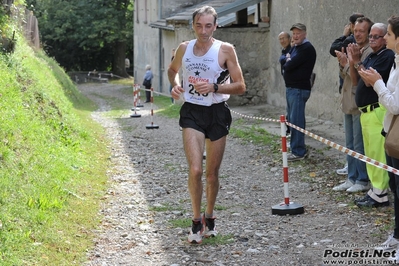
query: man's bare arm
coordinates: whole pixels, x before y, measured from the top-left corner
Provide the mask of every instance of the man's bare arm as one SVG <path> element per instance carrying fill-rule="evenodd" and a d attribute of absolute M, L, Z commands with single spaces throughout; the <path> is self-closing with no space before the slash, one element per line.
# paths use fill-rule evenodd
<path fill-rule="evenodd" d="M 182 59 L 187 47 L 188 42 L 184 42 L 180 44 L 175 53 L 175 56 L 168 68 L 168 77 L 169 81 L 172 86 L 171 94 L 174 99 L 177 100 L 181 97 L 180 96 L 184 91 L 184 90 L 181 86 L 178 73 L 180 68 L 182 64 Z"/>
<path fill-rule="evenodd" d="M 184 42 L 180 44 L 175 53 L 175 56 L 168 68 L 168 77 L 169 81 L 172 86 L 173 87 L 177 85 L 181 86 L 178 73 L 180 68 L 182 64 L 182 59 L 184 54 L 186 50 L 187 44 L 188 43 Z"/>
<path fill-rule="evenodd" d="M 235 49 L 233 45 L 227 43 L 223 43 L 221 47 L 221 53 L 219 56 L 219 63 L 222 67 L 225 66 L 229 71 L 232 82 L 231 84 L 224 84 L 220 86 L 218 92 L 228 94 L 242 94 L 246 91 L 246 87 L 243 76 L 241 68 L 238 61 L 237 55 Z"/>

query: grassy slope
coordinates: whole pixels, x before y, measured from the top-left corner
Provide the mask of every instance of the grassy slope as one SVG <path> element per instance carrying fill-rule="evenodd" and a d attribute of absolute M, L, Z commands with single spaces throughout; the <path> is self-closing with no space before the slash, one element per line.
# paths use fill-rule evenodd
<path fill-rule="evenodd" d="M 0 265 L 67 265 L 78 264 L 85 260 L 85 252 L 92 244 L 92 230 L 98 223 L 97 212 L 99 208 L 99 201 L 106 185 L 105 169 L 108 155 L 105 146 L 102 129 L 90 119 L 89 115 L 96 107 L 81 95 L 71 81 L 57 63 L 40 52 L 35 52 L 22 41 L 22 36 L 17 36 L 18 42 L 14 53 L 0 56 Z"/>

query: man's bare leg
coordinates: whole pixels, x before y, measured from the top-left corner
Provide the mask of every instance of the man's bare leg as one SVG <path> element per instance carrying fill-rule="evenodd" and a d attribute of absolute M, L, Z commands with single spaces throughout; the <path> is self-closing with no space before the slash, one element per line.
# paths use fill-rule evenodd
<path fill-rule="evenodd" d="M 207 152 L 206 165 L 206 197 L 207 201 L 206 214 L 212 214 L 214 209 L 219 188 L 219 171 L 221 163 L 223 158 L 226 142 L 226 136 L 225 136 L 215 141 L 211 141 L 208 139 L 206 139 L 206 148 Z"/>
<path fill-rule="evenodd" d="M 203 168 L 203 154 L 204 150 L 205 138 L 204 134 L 196 130 L 189 128 L 183 128 L 183 142 L 187 160 L 189 168 L 188 185 L 188 189 L 190 194 L 192 204 L 193 216 L 194 219 L 199 219 L 201 216 L 201 204 L 203 188 L 202 180 Z"/>

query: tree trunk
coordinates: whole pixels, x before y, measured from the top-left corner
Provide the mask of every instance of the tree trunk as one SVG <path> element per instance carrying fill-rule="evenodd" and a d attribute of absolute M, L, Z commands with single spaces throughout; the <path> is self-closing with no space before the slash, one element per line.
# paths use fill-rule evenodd
<path fill-rule="evenodd" d="M 112 72 L 116 75 L 123 77 L 129 77 L 125 67 L 126 41 L 116 41 L 114 47 L 114 54 L 112 66 L 113 66 Z"/>

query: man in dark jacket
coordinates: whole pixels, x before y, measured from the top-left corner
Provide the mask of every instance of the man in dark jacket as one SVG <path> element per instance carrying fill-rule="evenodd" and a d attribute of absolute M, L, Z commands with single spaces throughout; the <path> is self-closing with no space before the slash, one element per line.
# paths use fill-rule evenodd
<path fill-rule="evenodd" d="M 280 44 L 282 48 L 281 52 L 281 56 L 285 56 L 290 51 L 291 47 L 291 38 L 290 33 L 282 31 L 278 36 Z M 281 74 L 283 75 L 283 64 L 281 64 L 281 70 Z M 279 58 L 280 62 L 281 63 L 281 57 L 280 59 Z"/>
<path fill-rule="evenodd" d="M 356 20 L 360 17 L 364 17 L 364 15 L 360 13 L 353 13 L 349 18 L 349 22 L 344 28 L 343 35 L 340 37 L 334 40 L 330 48 L 330 54 L 335 57 L 336 57 L 335 50 L 342 51 L 342 47 L 346 49 L 349 43 L 355 43 L 355 39 L 353 33 L 353 29 L 355 25 Z"/>
<path fill-rule="evenodd" d="M 280 63 L 283 64 L 283 70 L 286 89 L 287 112 L 289 121 L 292 124 L 304 129 L 306 124 L 305 117 L 305 109 L 306 103 L 310 96 L 311 90 L 311 77 L 316 60 L 316 52 L 314 47 L 306 38 L 306 26 L 301 23 L 296 23 L 291 27 L 292 35 L 292 48 L 290 52 L 280 58 Z M 306 158 L 308 154 L 305 143 L 304 134 L 293 128 L 291 128 L 291 137 L 290 141 L 291 153 L 287 156 L 288 161 L 296 161 Z"/>
<path fill-rule="evenodd" d="M 335 51 L 338 51 L 346 53 L 346 48 L 347 47 L 349 43 L 355 43 L 355 39 L 353 33 L 353 29 L 355 25 L 356 20 L 360 17 L 364 17 L 364 15 L 360 13 L 353 13 L 349 18 L 349 22 L 344 28 L 343 35 L 338 38 L 334 40 L 330 48 L 330 53 L 333 57 L 337 57 Z M 340 76 L 339 79 L 339 93 L 341 93 L 343 80 Z M 343 52 L 342 49 L 343 48 L 345 49 Z"/>

